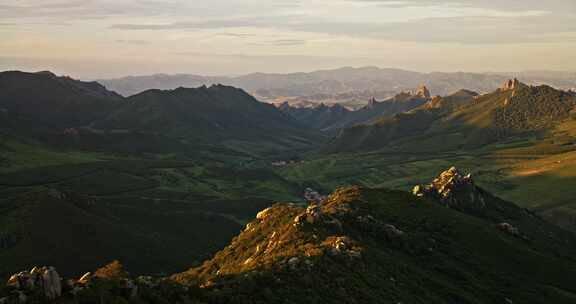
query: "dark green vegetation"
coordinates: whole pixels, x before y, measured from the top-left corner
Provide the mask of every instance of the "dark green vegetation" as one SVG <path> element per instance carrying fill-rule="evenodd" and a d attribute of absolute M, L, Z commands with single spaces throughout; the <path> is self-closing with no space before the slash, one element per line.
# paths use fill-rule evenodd
<path fill-rule="evenodd" d="M 222 147 L 235 147 L 239 150 L 251 148 L 256 151 L 262 153 L 285 149 L 292 146 L 299 148 L 311 145 L 311 139 L 321 139 L 321 135 L 316 135 L 311 131 L 302 128 L 292 119 L 279 111 L 271 105 L 261 103 L 242 90 L 225 86 L 218 85 L 210 87 L 201 87 L 197 89 L 180 88 L 170 91 L 151 90 L 138 94 L 126 99 L 123 106 L 105 119 L 94 124 L 95 129 L 116 130 L 129 130 L 140 132 L 159 134 L 178 138 L 181 144 L 217 144 Z"/>
<path fill-rule="evenodd" d="M 444 207 L 439 199 L 417 197 L 406 192 L 352 187 L 338 189 L 319 206 L 312 206 L 306 209 L 280 203 L 261 212 L 229 245 L 200 266 L 169 277 L 153 285 L 139 283 L 138 295 L 130 301 L 137 303 L 301 303 L 483 303 L 575 303 L 576 291 L 570 279 L 576 274 L 576 237 L 472 185 L 468 187 L 455 188 L 453 193 L 462 205 L 472 206 L 489 214 L 499 214 L 515 231 L 501 230 L 499 218 L 481 216 Z M 89 303 L 99 297 L 120 303 L 130 298 L 120 292 L 121 283 L 128 275 L 116 262 L 96 271 L 92 286 L 73 297 L 67 295 L 59 299 L 59 303 Z M 473 190 L 479 200 L 467 200 Z"/>
<path fill-rule="evenodd" d="M 0 213 L 0 278 L 36 263 L 54 265 L 64 274 L 80 274 L 115 258 L 121 259 L 134 273 L 169 273 L 194 265 L 225 245 L 244 223 L 262 209 L 278 201 L 302 201 L 302 188 L 267 170 L 247 167 L 272 153 L 275 157 L 322 142 L 323 136 L 303 128 L 295 121 L 272 106 L 260 103 L 242 90 L 221 86 L 166 91 L 152 90 L 126 99 L 95 83 L 87 83 L 47 73 L 4 72 L 0 74 Z"/>
<path fill-rule="evenodd" d="M 148 154 L 174 154 L 180 158 L 245 160 L 257 156 L 279 153 L 292 150 L 307 149 L 325 139 L 321 134 L 304 128 L 291 118 L 270 105 L 261 103 L 240 89 L 218 85 L 194 89 L 182 88 L 170 91 L 150 90 L 128 98 L 124 98 L 107 90 L 97 83 L 80 82 L 66 77 L 58 77 L 50 73 L 2 72 L 0 79 L 0 135 L 17 137 L 22 141 L 34 140 L 50 146 L 69 150 L 100 151 L 109 153 Z"/>
<path fill-rule="evenodd" d="M 301 188 L 268 171 L 253 169 L 237 170 L 220 166 L 178 161 L 115 160 L 36 168 L 0 175 L 0 231 L 15 240 L 9 247 L 0 250 L 0 277 L 38 262 L 54 265 L 65 274 L 79 274 L 115 258 L 120 259 L 135 273 L 168 273 L 193 265 L 225 245 L 247 220 L 253 218 L 256 213 L 276 201 L 300 201 Z"/>
<path fill-rule="evenodd" d="M 497 230 L 494 222 L 442 207 L 431 200 L 417 198 L 403 192 L 352 188 L 345 188 L 337 191 L 321 205 L 319 218 L 299 226 L 294 225 L 296 215 L 307 214 L 303 209 L 280 205 L 275 206 L 249 225 L 229 246 L 201 266 L 174 277 L 179 282 L 201 284 L 223 303 L 266 302 L 298 303 L 304 299 L 309 303 L 505 303 L 507 299 L 516 303 L 573 303 L 576 299 L 576 291 L 570 282 L 576 266 L 571 256 L 576 248 L 574 236 L 529 215 L 517 213 L 509 219 L 519 221 L 520 232 L 525 226 L 530 239 L 525 239 Z M 496 206 L 505 203 L 494 197 L 484 193 L 484 199 Z"/>
<path fill-rule="evenodd" d="M 95 82 L 82 82 L 66 77 L 58 77 L 50 72 L 28 73 L 14 71 L 14 72 L 0 72 L 0 111 L 4 115 L 2 124 L 7 124 L 6 118 L 25 126 L 36 131 L 40 129 L 65 128 L 82 126 L 103 117 L 120 104 L 122 97 L 115 93 L 108 91 L 101 85 Z"/>

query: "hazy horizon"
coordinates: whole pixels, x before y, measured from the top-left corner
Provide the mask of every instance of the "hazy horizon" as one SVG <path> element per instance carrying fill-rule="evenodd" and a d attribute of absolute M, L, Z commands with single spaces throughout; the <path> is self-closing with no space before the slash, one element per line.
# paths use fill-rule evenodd
<path fill-rule="evenodd" d="M 576 2 L 569 0 L 484 1 L 380 0 L 245 0 L 240 4 L 231 0 L 217 0 L 199 3 L 181 0 L 158 1 L 154 0 L 48 0 L 40 2 L 31 0 L 8 0 L 0 6 L 0 33 L 3 37 L 0 47 L 0 66 L 2 70 L 16 69 L 29 71 L 50 70 L 58 73 L 86 79 L 110 78 L 131 75 L 165 74 L 238 75 L 256 72 L 271 73 L 305 72 L 349 66 L 359 67 L 368 66 L 388 67 L 423 72 L 511 72 L 532 70 L 576 71 Z"/>

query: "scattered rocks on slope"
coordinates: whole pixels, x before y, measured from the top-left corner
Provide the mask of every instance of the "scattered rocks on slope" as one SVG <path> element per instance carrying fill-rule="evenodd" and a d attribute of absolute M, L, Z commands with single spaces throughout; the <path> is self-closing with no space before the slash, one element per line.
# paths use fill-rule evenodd
<path fill-rule="evenodd" d="M 327 249 L 329 254 L 333 256 L 345 256 L 354 259 L 358 259 L 362 257 L 361 248 L 354 243 L 349 237 L 345 236 L 341 236 L 339 237 L 331 237 L 326 240 L 329 246 Z"/>
<path fill-rule="evenodd" d="M 295 257 L 292 257 L 281 263 L 281 264 L 285 264 L 287 268 L 287 270 L 294 272 L 305 271 L 309 271 L 313 268 L 314 264 L 311 260 L 307 258 Z"/>

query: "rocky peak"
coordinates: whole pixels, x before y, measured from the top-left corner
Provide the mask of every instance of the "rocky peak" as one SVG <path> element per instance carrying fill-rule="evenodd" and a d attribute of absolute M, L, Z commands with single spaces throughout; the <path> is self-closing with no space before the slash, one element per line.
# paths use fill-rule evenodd
<path fill-rule="evenodd" d="M 501 89 L 501 91 L 506 91 L 515 90 L 524 85 L 524 84 L 519 81 L 518 79 L 514 78 L 515 79 L 510 79 L 506 81 L 505 82 L 502 86 Z"/>
<path fill-rule="evenodd" d="M 443 172 L 428 185 L 419 185 L 414 187 L 413 194 L 419 196 L 430 196 L 439 198 L 444 201 L 449 201 L 453 200 L 453 193 L 466 187 L 475 185 L 474 184 L 471 174 L 464 174 L 455 167 L 451 167 L 451 168 Z"/>
<path fill-rule="evenodd" d="M 431 94 L 427 87 L 424 85 L 420 85 L 414 95 L 422 98 L 429 99 L 431 96 Z"/>
<path fill-rule="evenodd" d="M 374 108 L 376 106 L 377 102 L 375 98 L 373 96 L 369 101 L 366 107 L 369 108 Z"/>
<path fill-rule="evenodd" d="M 53 300 L 62 295 L 62 279 L 54 267 L 46 267 L 35 267 L 29 271 L 22 271 L 11 276 L 6 284 L 9 287 L 13 289 L 15 294 L 18 294 L 19 301 L 28 297 L 25 295 L 31 291 L 38 290 L 43 294 L 46 299 Z M 5 301 L 9 300 L 7 297 Z"/>

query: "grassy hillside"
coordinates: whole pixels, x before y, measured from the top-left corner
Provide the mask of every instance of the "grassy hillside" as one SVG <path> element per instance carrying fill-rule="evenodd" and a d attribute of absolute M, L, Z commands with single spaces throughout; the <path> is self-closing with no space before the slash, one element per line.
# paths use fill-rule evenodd
<path fill-rule="evenodd" d="M 337 186 L 357 184 L 373 187 L 382 186 L 409 191 L 414 185 L 428 181 L 440 170 L 454 165 L 472 172 L 474 177 L 482 186 L 504 198 L 536 211 L 552 221 L 571 229 L 576 229 L 575 204 L 573 199 L 576 194 L 570 185 L 576 181 L 575 165 L 576 121 L 567 121 L 543 135 L 521 136 L 474 149 L 460 150 L 411 152 L 393 148 L 385 149 L 377 152 L 355 153 L 343 153 L 331 155 L 312 155 L 302 163 L 285 168 L 278 169 L 278 173 L 295 182 L 303 183 L 314 182 L 321 188 L 329 189 Z M 444 145 L 444 141 L 437 141 L 438 146 Z M 415 141 L 414 146 L 422 142 Z"/>
<path fill-rule="evenodd" d="M 458 93 L 450 98 L 446 98 L 445 106 L 437 107 L 443 103 L 437 100 L 436 106 L 432 105 L 397 115 L 392 118 L 384 118 L 373 124 L 356 126 L 345 130 L 329 144 L 325 151 L 335 153 L 339 152 L 372 151 L 384 148 L 393 148 L 408 152 L 437 152 L 476 148 L 515 136 L 532 136 L 540 132 L 544 132 L 571 118 L 571 113 L 576 105 L 576 98 L 571 94 L 545 86 L 531 87 L 521 84 L 516 89 L 500 89 L 494 92 L 480 96 L 469 95 L 469 102 L 458 101 Z M 462 105 L 454 107 L 449 105 L 454 103 Z"/>
<path fill-rule="evenodd" d="M 119 160 L 88 162 L 26 169 L 0 175 L 0 235 L 5 233 L 15 237 L 16 241 L 13 247 L 0 250 L 0 255 L 5 262 L 0 270 L 0 277 L 39 262 L 56 266 L 65 274 L 80 274 L 115 258 L 120 258 L 135 273 L 167 273 L 190 266 L 224 246 L 248 219 L 253 218 L 256 213 L 277 201 L 302 201 L 302 188 L 266 170 L 236 169 L 192 162 L 149 160 Z M 117 250 L 127 244 L 131 250 Z M 81 259 L 74 259 L 74 255 L 82 255 Z"/>
<path fill-rule="evenodd" d="M 303 299 L 310 303 L 341 303 L 343 299 L 357 303 L 549 303 L 570 303 L 576 300 L 576 294 L 568 279 L 576 270 L 573 259 L 559 257 L 550 247 L 552 241 L 539 237 L 529 242 L 499 231 L 490 222 L 439 206 L 433 201 L 420 199 L 403 192 L 352 188 L 344 188 L 335 192 L 320 207 L 317 218 L 310 211 L 285 205 L 277 205 L 261 214 L 226 248 L 199 267 L 174 276 L 177 282 L 194 285 L 199 284 L 205 289 L 204 299 L 209 302 L 216 301 L 223 303 L 259 303 L 283 301 L 287 303 L 297 303 Z M 303 215 L 303 225 L 296 219 Z M 548 225 L 543 223 L 541 230 Z"/>

